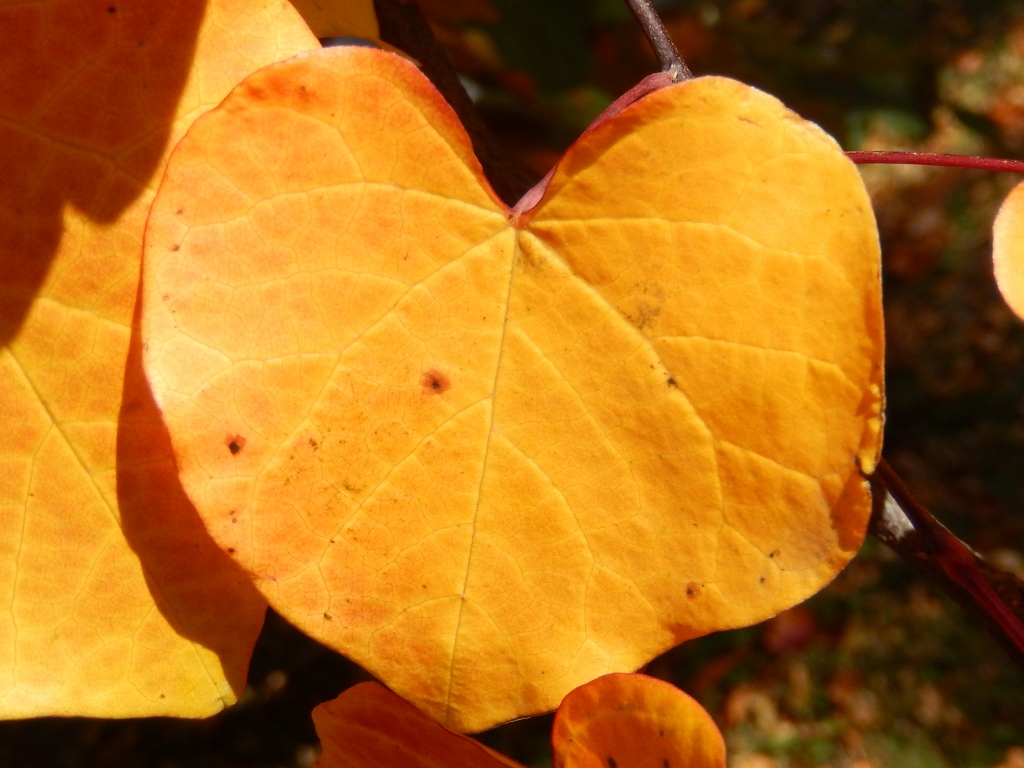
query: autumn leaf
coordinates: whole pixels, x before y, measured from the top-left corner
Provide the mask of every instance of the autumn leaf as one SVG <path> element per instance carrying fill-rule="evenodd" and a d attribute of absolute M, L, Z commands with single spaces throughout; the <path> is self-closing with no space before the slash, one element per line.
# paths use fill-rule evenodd
<path fill-rule="evenodd" d="M 993 261 L 996 283 L 1007 304 L 1018 317 L 1024 318 L 1024 221 L 1024 184 L 1018 184 L 1011 191 L 999 209 L 993 227 Z"/>
<path fill-rule="evenodd" d="M 372 0 L 289 0 L 318 39 L 341 36 L 363 38 L 369 40 L 379 40 L 379 29 Z"/>
<path fill-rule="evenodd" d="M 169 443 L 141 372 L 140 345 L 130 334 L 139 276 L 144 221 L 171 146 L 192 122 L 253 69 L 317 45 L 296 14 L 279 0 L 135 1 L 9 3 L 0 10 L 0 116 L 0 425 L 0 561 L 5 610 L 0 618 L 0 695 L 3 717 L 74 714 L 113 717 L 152 715 L 203 716 L 219 710 L 239 693 L 266 605 L 242 572 L 211 543 L 177 480 Z"/>
<path fill-rule="evenodd" d="M 570 692 L 558 708 L 552 730 L 552 765 L 556 768 L 627 768 L 647 766 L 690 768 L 725 768 L 725 743 L 712 718 L 694 699 L 664 681 L 638 674 L 607 674 Z M 388 768 L 399 765 L 411 768 L 520 768 L 520 764 L 490 749 L 475 740 L 444 728 L 378 682 L 365 682 L 349 688 L 334 700 L 315 706 L 312 716 L 323 750 L 317 764 L 321 768 Z"/>
<path fill-rule="evenodd" d="M 320 768 L 391 768 L 396 765 L 405 768 L 523 768 L 520 764 L 501 755 L 475 740 L 452 732 L 425 715 L 403 699 L 376 682 L 364 682 L 347 689 L 335 699 L 321 704 L 313 709 L 312 716 L 323 751 L 316 765 Z"/>
<path fill-rule="evenodd" d="M 881 426 L 882 346 L 878 242 L 869 202 L 856 171 L 831 139 L 762 92 L 723 78 L 701 78 L 654 92 L 593 129 L 568 151 L 536 208 L 509 210 L 493 194 L 453 112 L 416 68 L 380 50 L 338 49 L 303 56 L 252 75 L 178 144 L 153 208 L 146 235 L 143 329 L 147 375 L 170 432 L 182 482 L 215 540 L 249 572 L 274 607 L 303 630 L 365 666 L 397 692 L 451 728 L 471 731 L 554 707 L 569 690 L 606 672 L 631 670 L 689 637 L 760 621 L 820 590 L 858 550 L 871 506 L 864 477 L 878 457 Z"/>
<path fill-rule="evenodd" d="M 570 692 L 559 707 L 552 728 L 553 768 L 640 768 L 644 766 L 661 766 L 668 768 L 725 768 L 725 745 L 721 734 L 710 715 L 690 696 L 669 683 L 643 675 L 618 673 L 605 675 Z"/>

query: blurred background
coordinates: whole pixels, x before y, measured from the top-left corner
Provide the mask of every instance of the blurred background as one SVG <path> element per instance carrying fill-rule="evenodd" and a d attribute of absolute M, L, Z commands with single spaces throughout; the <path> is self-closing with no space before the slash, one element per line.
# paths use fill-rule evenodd
<path fill-rule="evenodd" d="M 1024 768 L 1024 674 L 973 620 L 871 538 L 855 560 L 823 593 L 761 625 L 691 641 L 649 664 L 647 672 L 679 685 L 708 707 L 726 736 L 731 768 L 819 767 Z M 1024 327 L 1002 303 L 991 276 L 991 220 L 1016 175 L 907 166 L 862 166 L 882 236 L 886 319 L 888 412 L 884 454 L 932 513 L 994 564 L 1024 579 Z M 657 3 L 682 55 L 694 73 L 728 75 L 764 89 L 831 133 L 845 149 L 902 149 L 1024 158 L 1024 3 L 973 0 L 681 0 Z M 541 176 L 604 106 L 658 66 L 622 0 L 421 0 L 421 6 L 456 66 L 479 112 L 500 141 Z M 0 766 L 161 766 L 309 766 L 319 750 L 308 711 L 367 675 L 270 614 L 252 663 L 248 689 L 237 706 L 207 721 L 48 719 L 0 723 Z M 547 766 L 549 716 L 515 722 L 480 736 L 481 740 L 528 765 Z"/>

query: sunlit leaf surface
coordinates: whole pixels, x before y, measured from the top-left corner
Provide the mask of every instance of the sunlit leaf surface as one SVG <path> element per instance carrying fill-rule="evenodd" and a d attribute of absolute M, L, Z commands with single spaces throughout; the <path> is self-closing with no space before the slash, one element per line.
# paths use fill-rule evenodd
<path fill-rule="evenodd" d="M 618 673 L 603 676 L 570 692 L 559 706 L 552 728 L 553 768 L 725 768 L 725 745 L 721 734 L 710 715 L 691 697 L 669 683 L 643 675 Z"/>
<path fill-rule="evenodd" d="M 668 683 L 642 675 L 617 673 L 603 676 L 570 692 L 559 706 L 552 730 L 552 765 L 559 768 L 725 768 L 725 743 L 712 718 L 694 699 Z M 446 729 L 377 682 L 359 684 L 313 709 L 313 718 L 323 749 L 318 765 L 322 768 L 390 768 L 397 765 L 419 768 L 515 768 L 519 764 L 482 746 L 479 742 Z"/>
<path fill-rule="evenodd" d="M 318 768 L 392 768 L 399 765 L 405 768 L 523 768 L 520 764 L 493 751 L 471 738 L 454 733 L 429 718 L 403 699 L 376 682 L 365 682 L 349 688 L 334 700 L 319 705 L 311 712 L 323 751 L 317 764 Z"/>
<path fill-rule="evenodd" d="M 995 219 L 993 233 L 993 259 L 996 282 L 1008 306 L 1020 317 L 1024 320 L 1024 184 L 1018 184 L 1010 193 L 1004 201 Z"/>
<path fill-rule="evenodd" d="M 0 590 L 0 716 L 70 714 L 114 717 L 152 714 L 201 716 L 217 711 L 240 691 L 265 605 L 243 573 L 211 543 L 177 479 L 169 442 L 141 373 L 141 347 L 131 337 L 145 217 L 172 144 L 192 121 L 256 68 L 317 45 L 301 20 L 282 0 L 70 1 L 7 3 L 0 10 L 0 317 Z"/>
<path fill-rule="evenodd" d="M 214 537 L 254 578 L 273 606 L 310 634 L 358 661 L 422 709 L 456 730 L 473 730 L 554 707 L 569 690 L 606 672 L 631 670 L 690 636 L 761 620 L 821 589 L 859 548 L 869 512 L 869 493 L 860 471 L 872 470 L 880 445 L 882 354 L 878 243 L 871 209 L 857 173 L 831 139 L 766 95 L 734 81 L 706 77 L 657 91 L 592 131 L 568 151 L 539 206 L 527 213 L 509 211 L 493 195 L 453 113 L 414 66 L 382 51 L 337 48 L 268 68 L 245 81 L 220 108 L 198 121 L 172 158 L 147 230 L 144 325 L 147 374 L 169 427 L 184 486 Z"/>

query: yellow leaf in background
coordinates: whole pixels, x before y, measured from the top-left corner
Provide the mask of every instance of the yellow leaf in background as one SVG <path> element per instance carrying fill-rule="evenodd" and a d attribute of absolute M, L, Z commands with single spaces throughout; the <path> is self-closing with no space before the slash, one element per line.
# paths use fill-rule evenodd
<path fill-rule="evenodd" d="M 369 40 L 379 40 L 379 29 L 372 0 L 289 0 L 316 36 L 322 38 L 345 36 L 362 38 Z"/>
<path fill-rule="evenodd" d="M 552 768 L 653 768 L 725 768 L 726 757 L 723 737 L 709 714 L 693 698 L 669 683 L 639 674 L 608 674 L 569 692 L 559 707 L 552 726 Z"/>
<path fill-rule="evenodd" d="M 1024 319 L 1024 182 L 1013 188 L 998 211 L 993 228 L 993 260 L 996 283 L 1007 304 L 1019 318 Z"/>
<path fill-rule="evenodd" d="M 320 768 L 497 768 L 523 768 L 520 764 L 497 753 L 471 738 L 454 733 L 429 718 L 403 699 L 376 682 L 363 682 L 348 689 L 335 699 L 319 705 L 313 709 L 312 716 L 323 750 L 316 765 Z"/>
<path fill-rule="evenodd" d="M 856 170 L 830 138 L 763 93 L 724 78 L 700 78 L 653 93 L 585 135 L 567 154 L 536 209 L 511 212 L 491 192 L 456 117 L 416 68 L 380 50 L 334 48 L 270 67 L 250 77 L 178 144 L 146 230 L 143 328 L 146 372 L 169 429 L 183 484 L 212 535 L 253 577 L 274 608 L 311 635 L 356 660 L 404 697 L 451 728 L 468 732 L 553 708 L 570 689 L 610 671 L 632 670 L 686 638 L 762 620 L 814 593 L 834 577 L 860 546 L 871 507 L 866 481 L 880 450 L 883 348 L 877 235 L 869 202 Z"/>
<path fill-rule="evenodd" d="M 131 339 L 145 217 L 171 147 L 195 118 L 222 98 L 237 81 L 259 67 L 318 44 L 292 9 L 279 0 L 192 0 L 136 2 L 75 0 L 6 4 L 0 13 L 0 273 L 0 591 L 5 609 L 0 616 L 0 716 L 81 715 L 116 717 L 151 715 L 205 716 L 219 710 L 243 689 L 249 658 L 266 606 L 241 571 L 212 544 L 178 482 L 167 436 L 141 373 L 140 346 Z"/>

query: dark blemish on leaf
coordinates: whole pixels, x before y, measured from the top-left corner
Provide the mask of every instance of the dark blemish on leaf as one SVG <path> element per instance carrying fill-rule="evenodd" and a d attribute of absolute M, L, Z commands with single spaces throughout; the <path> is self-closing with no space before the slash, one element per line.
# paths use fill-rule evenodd
<path fill-rule="evenodd" d="M 165 698 L 165 694 L 160 694 L 160 698 L 162 699 Z"/>
<path fill-rule="evenodd" d="M 427 585 L 425 584 L 423 584 L 421 585 L 423 589 L 426 589 L 427 587 Z"/>
<path fill-rule="evenodd" d="M 184 212 L 183 209 L 179 209 L 176 211 L 176 215 L 183 215 Z"/>
<path fill-rule="evenodd" d="M 659 737 L 664 737 L 664 731 L 663 729 L 659 729 Z"/>
<path fill-rule="evenodd" d="M 234 435 L 226 437 L 225 444 L 232 455 L 236 455 L 246 446 L 246 438 L 239 435 Z"/>
<path fill-rule="evenodd" d="M 766 581 L 766 577 L 762 576 L 759 579 L 759 583 L 763 583 Z"/>
<path fill-rule="evenodd" d="M 614 758 L 609 756 L 607 759 L 607 763 L 609 768 L 617 768 L 617 763 Z"/>
<path fill-rule="evenodd" d="M 324 618 L 329 621 L 332 620 L 332 616 L 329 613 L 325 612 L 324 614 Z"/>
<path fill-rule="evenodd" d="M 663 768 L 670 768 L 670 763 L 668 759 L 669 758 L 663 758 L 662 764 Z"/>
<path fill-rule="evenodd" d="M 769 553 L 768 557 L 770 558 L 774 558 L 780 554 L 780 549 L 775 549 L 775 550 Z"/>
<path fill-rule="evenodd" d="M 228 548 L 227 551 L 230 555 L 231 554 L 235 553 L 236 550 L 233 548 Z"/>
<path fill-rule="evenodd" d="M 692 598 L 699 597 L 701 593 L 701 586 L 695 582 L 691 582 L 687 584 L 686 591 L 687 596 Z"/>
<path fill-rule="evenodd" d="M 311 448 L 315 451 L 319 450 L 319 445 L 314 439 L 310 438 L 309 439 L 309 444 Z"/>
<path fill-rule="evenodd" d="M 107 8 L 107 12 L 111 14 L 116 13 L 116 7 L 112 6 Z"/>
<path fill-rule="evenodd" d="M 172 252 L 176 252 L 180 250 L 180 244 L 174 244 L 176 245 L 172 246 Z"/>
<path fill-rule="evenodd" d="M 673 388 L 677 387 L 677 384 L 674 378 L 670 377 L 669 377 L 666 382 L 669 387 Z"/>
<path fill-rule="evenodd" d="M 422 374 L 420 381 L 422 387 L 429 392 L 433 392 L 441 395 L 452 387 L 448 376 L 436 369 L 431 369 Z"/>

